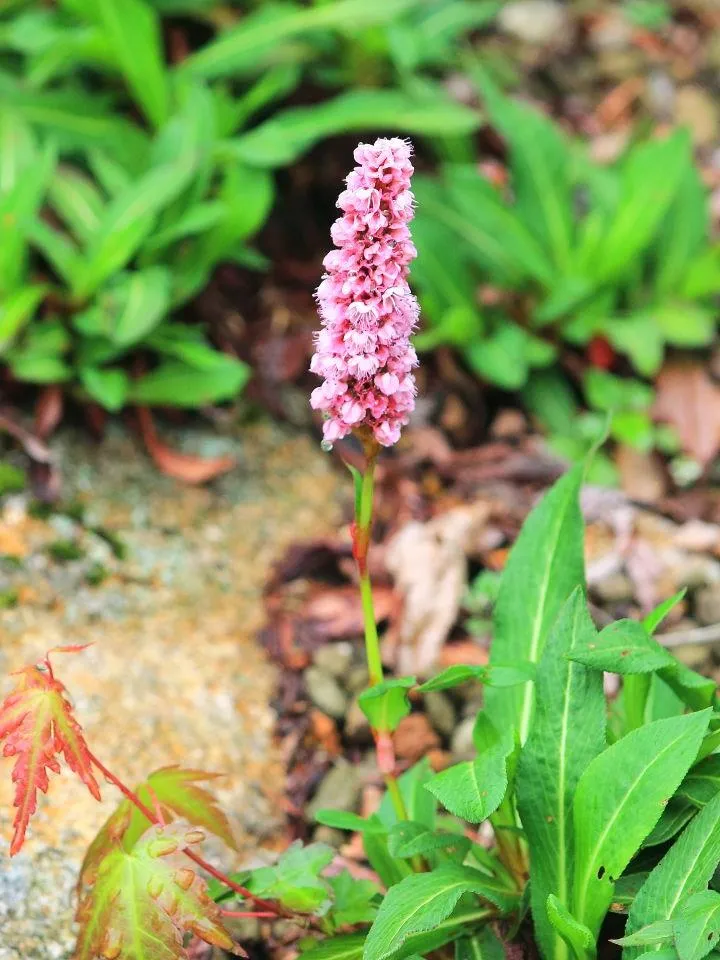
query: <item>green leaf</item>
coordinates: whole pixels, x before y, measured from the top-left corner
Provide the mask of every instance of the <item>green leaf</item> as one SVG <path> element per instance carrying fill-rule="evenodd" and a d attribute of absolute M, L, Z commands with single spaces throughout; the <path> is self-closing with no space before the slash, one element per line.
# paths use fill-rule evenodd
<path fill-rule="evenodd" d="M 509 318 L 489 336 L 470 344 L 465 351 L 465 358 L 475 373 L 482 378 L 507 390 L 517 390 L 524 386 L 527 380 L 529 371 L 528 348 L 528 334 L 509 319 Z"/>
<path fill-rule="evenodd" d="M 487 716 L 481 712 L 477 717 L 474 738 L 480 752 L 475 760 L 458 763 L 435 775 L 427 784 L 427 788 L 448 811 L 472 823 L 480 823 L 496 810 L 502 801 L 508 785 L 506 761 L 514 746 L 512 739 L 506 734 L 499 733 Z"/>
<path fill-rule="evenodd" d="M 127 273 L 118 278 L 118 282 L 112 288 L 112 296 L 115 302 L 116 316 L 110 334 L 111 339 L 120 346 L 126 347 L 141 341 L 164 319 L 170 307 L 171 272 L 166 268 L 157 266 Z"/>
<path fill-rule="evenodd" d="M 481 931 L 471 936 L 460 937 L 455 942 L 455 960 L 505 960 L 506 956 L 504 946 L 490 927 L 484 927 Z"/>
<path fill-rule="evenodd" d="M 456 859 L 462 860 L 471 847 L 471 841 L 467 838 L 458 834 L 439 832 L 429 829 L 423 824 L 412 821 L 399 821 L 391 827 L 389 834 L 389 849 L 392 856 L 408 859 L 419 855 L 422 856 L 440 851 L 444 852 Z"/>
<path fill-rule="evenodd" d="M 660 370 L 664 355 L 664 337 L 651 310 L 641 309 L 624 316 L 608 318 L 604 326 L 604 331 L 611 345 L 629 357 L 636 371 L 643 376 L 652 377 Z"/>
<path fill-rule="evenodd" d="M 90 396 L 106 409 L 112 412 L 117 412 L 124 406 L 128 391 L 130 382 L 125 371 L 118 369 L 104 369 L 89 366 L 80 368 L 79 374 L 80 380 Z"/>
<path fill-rule="evenodd" d="M 517 214 L 526 227 L 541 239 L 544 249 L 550 252 L 555 265 L 562 268 L 568 264 L 571 249 L 572 215 L 569 151 L 558 126 L 538 111 L 503 96 L 487 77 L 476 72 L 492 123 L 507 141 L 509 147 L 511 176 Z"/>
<path fill-rule="evenodd" d="M 550 926 L 558 935 L 555 949 L 559 948 L 562 952 L 546 955 L 554 960 L 563 956 L 567 957 L 572 956 L 580 960 L 588 960 L 595 957 L 595 938 L 590 930 L 573 916 L 563 902 L 555 894 L 549 893 L 544 907 Z M 570 954 L 568 947 L 572 950 Z"/>
<path fill-rule="evenodd" d="M 457 213 L 466 217 L 468 227 L 463 236 L 464 240 L 479 239 L 483 231 L 485 235 L 484 243 L 491 248 L 497 246 L 502 248 L 504 256 L 511 261 L 518 278 L 528 276 L 545 285 L 551 283 L 553 276 L 553 267 L 545 249 L 538 243 L 536 231 L 523 222 L 517 210 L 504 201 L 498 189 L 479 173 L 474 164 L 462 165 L 449 165 L 443 172 L 443 179 L 447 187 L 448 197 Z M 481 265 L 492 265 L 492 259 L 483 257 L 482 246 L 478 246 Z"/>
<path fill-rule="evenodd" d="M 228 154 L 246 165 L 273 168 L 291 164 L 319 140 L 335 135 L 370 129 L 393 132 L 400 135 L 457 136 L 470 133 L 479 126 L 480 118 L 476 112 L 437 93 L 415 96 L 396 90 L 351 90 L 323 103 L 308 107 L 294 107 L 278 113 L 249 132 L 223 145 Z"/>
<path fill-rule="evenodd" d="M 584 249 L 584 261 L 592 276 L 599 281 L 606 282 L 626 273 L 636 259 L 652 241 L 677 192 L 686 168 L 689 140 L 687 131 L 679 130 L 663 140 L 652 140 L 633 149 L 623 167 L 620 195 L 615 213 L 605 225 L 598 240 Z"/>
<path fill-rule="evenodd" d="M 625 618 L 610 624 L 595 636 L 585 639 L 582 644 L 569 654 L 570 659 L 593 669 L 625 675 L 640 674 L 656 671 L 668 666 L 672 666 L 676 662 L 670 653 L 659 645 L 647 632 L 642 624 Z"/>
<path fill-rule="evenodd" d="M 549 637 L 537 670 L 535 712 L 529 735 L 520 755 L 516 786 L 519 810 L 531 853 L 530 868 L 531 903 L 536 937 L 546 955 L 554 960 L 566 960 L 569 956 L 567 938 L 549 918 L 546 909 L 549 895 L 556 897 L 560 905 L 569 905 L 574 868 L 573 800 L 578 782 L 588 764 L 605 749 L 605 702 L 601 674 L 568 659 L 577 648 L 593 643 L 597 633 L 588 613 L 586 601 L 581 589 L 577 587 L 563 607 Z"/>
<path fill-rule="evenodd" d="M 666 342 L 676 346 L 693 347 L 703 347 L 712 340 L 715 332 L 716 318 L 712 309 L 698 304 L 682 302 L 666 302 L 650 310 L 653 320 Z"/>
<path fill-rule="evenodd" d="M 664 844 L 677 835 L 696 813 L 696 808 L 687 801 L 673 798 L 668 803 L 662 814 L 660 819 L 643 843 L 643 848 Z"/>
<path fill-rule="evenodd" d="M 205 370 L 195 369 L 183 363 L 172 361 L 165 362 L 132 384 L 128 400 L 136 404 L 185 407 L 192 408 L 231 399 L 238 395 L 250 375 L 246 364 L 227 356 L 213 368 Z"/>
<path fill-rule="evenodd" d="M 678 789 L 677 796 L 686 799 L 696 807 L 701 808 L 711 801 L 716 795 L 720 794 L 720 754 L 711 754 L 692 767 Z"/>
<path fill-rule="evenodd" d="M 319 875 L 330 863 L 334 856 L 334 850 L 325 844 L 314 843 L 304 847 L 298 843 L 294 843 L 281 855 L 276 865 L 271 867 L 265 867 L 252 871 L 247 885 L 252 892 L 261 897 L 276 899 L 287 909 L 304 913 L 323 912 L 330 900 L 332 890 L 327 882 Z"/>
<path fill-rule="evenodd" d="M 687 897 L 706 888 L 720 861 L 720 795 L 717 795 L 689 824 L 652 872 L 639 891 L 630 910 L 626 931 L 629 935 L 654 921 L 673 918 L 679 913 L 680 906 Z M 640 951 L 625 949 L 622 960 L 636 960 Z"/>
<path fill-rule="evenodd" d="M 377 885 L 369 880 L 356 879 L 346 870 L 328 880 L 333 892 L 333 904 L 331 910 L 332 920 L 336 927 L 372 922 L 377 912 L 377 905 L 375 901 L 379 899 L 380 891 Z"/>
<path fill-rule="evenodd" d="M 168 78 L 166 72 L 161 27 L 158 13 L 144 0 L 96 0 L 97 13 L 116 60 L 130 88 L 146 116 L 154 126 L 159 127 L 167 119 L 169 99 Z"/>
<path fill-rule="evenodd" d="M 649 634 L 653 634 L 659 625 L 676 605 L 683 600 L 687 592 L 687 588 L 684 587 L 675 594 L 661 603 L 646 615 L 642 622 L 645 629 Z"/>
<path fill-rule="evenodd" d="M 579 491 L 583 476 L 582 466 L 578 465 L 562 478 L 534 509 L 526 521 L 507 561 L 494 614 L 494 636 L 490 664 L 523 663 L 537 664 L 542 654 L 547 636 L 562 606 L 574 589 L 584 582 L 583 526 L 579 505 Z M 487 688 L 485 699 L 488 715 L 498 729 L 516 727 L 522 744 L 528 736 L 534 703 L 533 684 L 526 684 L 505 689 Z"/>
<path fill-rule="evenodd" d="M 364 30 L 376 23 L 391 22 L 404 11 L 417 5 L 417 0 L 337 0 L 333 3 L 310 7 L 301 7 L 290 3 L 278 4 L 269 9 L 263 9 L 244 17 L 232 28 L 185 60 L 180 67 L 181 72 L 206 79 L 235 76 L 262 70 L 270 54 L 278 56 L 288 41 L 318 32 L 330 30 L 351 31 L 361 25 Z"/>
<path fill-rule="evenodd" d="M 450 915 L 463 894 L 473 892 L 488 899 L 501 909 L 507 907 L 512 899 L 489 890 L 487 881 L 479 872 L 454 864 L 445 864 L 428 873 L 411 875 L 388 890 L 366 941 L 363 960 L 383 960 L 398 953 L 411 935 L 429 931 Z"/>
<path fill-rule="evenodd" d="M 106 99 L 91 96 L 85 88 L 71 88 L 48 91 L 35 91 L 24 88 L 6 73 L 0 75 L 0 96 L 5 106 L 11 107 L 30 123 L 49 134 L 63 152 L 100 148 L 108 152 L 131 171 L 138 172 L 146 160 L 148 148 L 147 136 L 137 125 L 108 111 Z"/>
<path fill-rule="evenodd" d="M 330 937 L 320 942 L 315 941 L 314 945 L 300 954 L 301 960 L 361 960 L 366 937 L 364 933 Z"/>
<path fill-rule="evenodd" d="M 660 944 L 673 939 L 673 924 L 672 920 L 664 920 L 655 922 L 625 937 L 612 941 L 621 946 L 644 946 Z"/>
<path fill-rule="evenodd" d="M 195 158 L 191 151 L 186 155 L 181 155 L 175 163 L 167 163 L 152 169 L 137 181 L 130 184 L 112 199 L 89 243 L 87 263 L 81 277 L 75 285 L 75 296 L 85 298 L 93 292 L 112 274 L 126 265 L 153 229 L 158 214 L 180 194 L 192 178 Z"/>
<path fill-rule="evenodd" d="M 674 924 L 675 930 L 675 944 L 681 960 L 702 960 L 720 943 L 720 893 L 714 890 L 707 890 L 692 896 L 685 900 Z"/>
<path fill-rule="evenodd" d="M 44 285 L 28 285 L 17 289 L 3 299 L 0 305 L 0 353 L 4 350 L 16 335 L 33 317 L 38 306 L 46 294 L 48 288 Z"/>
<path fill-rule="evenodd" d="M 694 714 L 653 722 L 631 732 L 608 748 L 591 762 L 580 779 L 574 798 L 575 848 L 576 871 L 574 881 L 573 914 L 596 934 L 612 898 L 614 883 L 657 822 L 667 801 L 679 784 L 694 760 L 708 723 L 710 710 Z"/>
<path fill-rule="evenodd" d="M 416 679 L 412 677 L 402 677 L 386 680 L 363 691 L 358 698 L 359 705 L 374 730 L 385 732 L 391 732 L 396 729 L 401 719 L 410 713 L 411 707 L 408 697 L 408 690 L 416 685 Z"/>
<path fill-rule="evenodd" d="M 23 352 L 13 354 L 9 362 L 14 376 L 17 380 L 33 383 L 57 383 L 66 381 L 71 378 L 71 371 L 67 364 L 58 357 L 40 353 Z"/>
<path fill-rule="evenodd" d="M 490 666 L 454 665 L 445 669 L 439 674 L 417 687 L 418 692 L 424 693 L 432 691 L 449 689 L 470 681 L 478 681 L 489 686 L 502 687 L 518 685 L 534 678 L 534 668 L 530 665 L 519 664 L 512 666 L 496 665 Z"/>
<path fill-rule="evenodd" d="M 56 230 L 38 218 L 28 228 L 28 238 L 32 246 L 36 248 L 48 262 L 57 276 L 70 286 L 78 283 L 84 268 L 80 254 L 75 244 L 62 233 Z"/>
<path fill-rule="evenodd" d="M 223 220 L 227 215 L 227 210 L 221 202 L 204 202 L 197 205 L 183 212 L 178 219 L 167 227 L 153 235 L 144 245 L 144 253 L 156 253 L 165 249 L 180 240 L 206 232 Z"/>
<path fill-rule="evenodd" d="M 354 831 L 365 833 L 377 833 L 382 834 L 387 832 L 382 823 L 375 817 L 364 818 L 356 814 L 344 811 L 331 809 L 325 809 L 315 812 L 315 820 L 319 823 L 338 829 Z"/>
<path fill-rule="evenodd" d="M 654 277 L 654 287 L 662 297 L 677 292 L 688 269 L 695 259 L 709 233 L 709 208 L 707 192 L 701 178 L 699 169 L 693 161 L 692 150 L 688 144 L 685 168 L 672 204 L 661 224 L 655 253 L 656 267 Z"/>
<path fill-rule="evenodd" d="M 73 168 L 63 166 L 57 169 L 50 183 L 48 194 L 50 205 L 74 235 L 77 240 L 86 242 L 97 228 L 101 218 L 104 204 L 102 196 L 91 179 Z"/>
<path fill-rule="evenodd" d="M 406 861 L 396 859 L 389 854 L 387 833 L 363 832 L 363 845 L 366 857 L 371 866 L 386 887 L 391 887 L 412 873 L 412 867 Z"/>
<path fill-rule="evenodd" d="M 398 778 L 398 784 L 404 803 L 406 812 L 409 819 L 423 824 L 430 829 L 434 829 L 437 805 L 435 800 L 427 790 L 426 786 L 434 776 L 428 758 L 424 757 Z M 397 817 L 389 796 L 385 794 L 377 815 L 389 826 L 397 822 Z"/>

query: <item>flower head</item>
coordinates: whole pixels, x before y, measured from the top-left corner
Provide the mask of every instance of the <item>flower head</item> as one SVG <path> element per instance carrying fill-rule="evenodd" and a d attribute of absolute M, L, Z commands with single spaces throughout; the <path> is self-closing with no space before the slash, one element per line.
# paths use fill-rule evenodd
<path fill-rule="evenodd" d="M 416 254 L 408 225 L 413 215 L 411 144 L 398 138 L 380 138 L 373 144 L 360 144 L 353 153 L 358 166 L 347 176 L 346 189 L 341 192 L 337 203 L 342 212 L 330 231 L 337 249 L 329 252 L 324 261 L 326 272 L 316 294 L 322 323 L 310 369 L 325 380 L 311 395 L 311 405 L 325 413 L 324 438 L 329 444 L 362 427 L 382 446 L 394 445 L 414 406 L 415 386 L 412 371 L 418 360 L 409 339 L 418 317 L 418 304 L 407 283 L 409 264 Z"/>

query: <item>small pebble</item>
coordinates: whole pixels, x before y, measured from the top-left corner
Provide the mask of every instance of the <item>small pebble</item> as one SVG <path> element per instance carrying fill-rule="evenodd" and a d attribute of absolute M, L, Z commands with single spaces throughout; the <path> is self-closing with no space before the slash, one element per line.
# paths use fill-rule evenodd
<path fill-rule="evenodd" d="M 455 728 L 456 716 L 454 707 L 449 697 L 441 691 L 431 691 L 423 695 L 423 701 L 426 713 L 436 731 L 444 736 L 449 737 Z"/>
<path fill-rule="evenodd" d="M 361 776 L 356 767 L 343 758 L 339 758 L 321 782 L 315 795 L 307 807 L 306 814 L 308 820 L 312 821 L 316 812 L 322 809 L 331 809 L 352 812 L 356 810 L 360 797 L 362 785 Z"/>
<path fill-rule="evenodd" d="M 329 643 L 319 648 L 314 655 L 314 662 L 316 666 L 325 672 L 342 681 L 345 679 L 353 661 L 354 655 L 354 646 L 346 640 L 341 642 Z"/>
<path fill-rule="evenodd" d="M 311 666 L 305 672 L 304 677 L 309 697 L 314 704 L 322 711 L 332 717 L 338 719 L 344 717 L 348 704 L 348 696 L 340 686 L 334 676 L 316 666 Z"/>

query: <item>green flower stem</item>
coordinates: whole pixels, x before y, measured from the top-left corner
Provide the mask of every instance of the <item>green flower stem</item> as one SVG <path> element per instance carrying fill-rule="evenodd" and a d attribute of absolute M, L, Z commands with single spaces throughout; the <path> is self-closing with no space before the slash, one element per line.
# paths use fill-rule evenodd
<path fill-rule="evenodd" d="M 372 588 L 367 565 L 367 559 L 372 523 L 375 468 L 379 447 L 373 442 L 365 445 L 367 463 L 361 478 L 359 493 L 356 499 L 356 507 L 354 541 L 354 553 L 357 565 L 363 617 L 366 653 L 370 686 L 374 686 L 382 682 L 384 677 L 379 639 L 373 605 Z M 407 820 L 408 816 L 397 779 L 392 773 L 386 773 L 384 779 L 389 796 L 398 820 Z M 378 731 L 373 731 L 377 741 Z"/>
<path fill-rule="evenodd" d="M 369 677 L 369 681 L 372 686 L 382 682 L 384 678 L 377 627 L 374 612 L 372 589 L 367 567 L 367 553 L 369 545 L 372 520 L 375 464 L 377 453 L 369 455 L 366 469 L 362 476 L 360 494 L 357 506 L 356 525 L 356 558 L 358 566 L 359 580 L 365 635 L 365 643 Z"/>

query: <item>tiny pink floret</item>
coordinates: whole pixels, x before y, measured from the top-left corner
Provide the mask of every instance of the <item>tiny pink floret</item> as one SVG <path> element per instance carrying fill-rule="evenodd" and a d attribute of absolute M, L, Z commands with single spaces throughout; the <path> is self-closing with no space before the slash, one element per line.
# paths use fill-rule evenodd
<path fill-rule="evenodd" d="M 310 369 L 325 380 L 311 395 L 311 406 L 325 413 L 324 440 L 331 444 L 359 427 L 366 427 L 383 447 L 395 444 L 415 405 L 415 385 L 412 371 L 418 360 L 409 339 L 418 319 L 418 304 L 408 285 L 409 263 L 417 256 L 408 225 L 413 216 L 411 145 L 405 140 L 380 138 L 373 144 L 359 144 L 353 155 L 358 165 L 349 175 L 336 204 L 343 212 L 330 230 L 335 247 L 324 259 L 325 273 L 316 293 L 322 323 Z"/>

